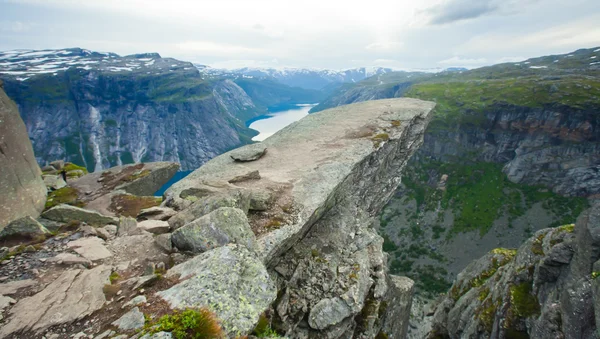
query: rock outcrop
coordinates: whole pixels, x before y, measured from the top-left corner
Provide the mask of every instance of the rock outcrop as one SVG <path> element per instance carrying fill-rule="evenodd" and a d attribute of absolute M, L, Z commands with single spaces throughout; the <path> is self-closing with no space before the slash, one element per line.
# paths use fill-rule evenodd
<path fill-rule="evenodd" d="M 60 204 L 74 205 L 75 207 L 57 206 L 45 212 L 44 215 L 53 214 L 45 218 L 59 221 L 78 220 L 87 222 L 87 219 L 79 219 L 77 215 L 61 213 L 70 211 L 75 212 L 78 207 L 85 207 L 86 211 L 79 211 L 83 214 L 89 214 L 95 211 L 109 217 L 122 216 L 137 216 L 143 209 L 157 206 L 161 203 L 162 199 L 153 196 L 155 192 L 167 182 L 179 170 L 179 164 L 168 162 L 156 162 L 152 163 L 143 163 L 112 167 L 100 172 L 91 173 L 78 178 L 68 180 L 68 186 L 49 193 L 47 208 Z M 60 213 L 50 213 L 50 212 L 58 207 L 62 208 Z M 106 219 L 100 222 L 109 223 Z"/>
<path fill-rule="evenodd" d="M 101 265 L 91 270 L 73 270 L 65 272 L 41 292 L 33 296 L 20 300 L 10 311 L 12 317 L 10 321 L 0 328 L 0 339 L 10 334 L 21 331 L 30 331 L 39 332 L 51 326 L 80 320 L 98 310 L 103 306 L 106 301 L 103 291 L 103 285 L 109 282 L 110 267 Z"/>
<path fill-rule="evenodd" d="M 598 338 L 597 323 L 600 305 L 600 282 L 597 278 L 600 274 L 600 203 L 596 202 L 594 206 L 580 216 L 576 224 L 538 231 L 517 250 L 497 249 L 469 265 L 464 271 L 459 274 L 449 293 L 436 308 L 430 338 L 515 338 L 519 337 L 536 338 Z"/>
<path fill-rule="evenodd" d="M 35 159 L 32 146 L 27 134 L 25 126 L 15 103 L 8 98 L 3 89 L 3 84 L 0 79 L 0 163 L 2 167 L 0 174 L 0 220 L 0 231 L 12 221 L 27 216 L 38 217 L 44 206 L 46 199 L 46 187 L 41 176 L 41 171 Z"/>
<path fill-rule="evenodd" d="M 321 337 L 374 337 L 378 335 L 399 338 L 406 334 L 413 283 L 387 275 L 387 260 L 381 248 L 383 241 L 372 227 L 374 220 L 399 183 L 401 170 L 420 144 L 433 107 L 433 103 L 410 99 L 376 101 L 340 107 L 309 116 L 285 128 L 263 142 L 261 148 L 269 150 L 257 160 L 238 163 L 227 153 L 215 158 L 170 188 L 165 194 L 167 204 L 183 211 L 173 217 L 178 227 L 185 228 L 187 224 L 220 207 L 233 207 L 247 212 L 252 230 L 258 235 L 259 254 L 257 258 L 264 263 L 277 287 L 277 298 L 272 305 L 271 322 L 277 330 L 292 338 Z M 272 196 L 265 211 L 252 211 L 247 201 L 251 190 L 268 191 Z M 256 171 L 260 172 L 260 179 L 230 183 L 232 179 Z M 201 254 L 207 256 L 216 251 L 222 251 L 222 247 Z M 172 301 L 171 293 L 163 295 Z M 399 301 L 387 304 L 386 299 Z"/>

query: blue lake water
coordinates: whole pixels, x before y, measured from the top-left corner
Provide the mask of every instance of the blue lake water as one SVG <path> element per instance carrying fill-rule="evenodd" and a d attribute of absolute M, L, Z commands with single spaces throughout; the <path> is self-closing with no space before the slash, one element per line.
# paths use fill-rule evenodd
<path fill-rule="evenodd" d="M 317 104 L 300 104 L 298 105 L 294 105 L 284 110 L 273 111 L 267 114 L 251 120 L 248 126 L 250 128 L 259 131 L 258 135 L 251 139 L 255 141 L 262 141 L 288 125 L 308 115 L 309 110 Z"/>
<path fill-rule="evenodd" d="M 308 115 L 309 110 L 317 104 L 297 104 L 299 105 L 285 106 L 281 108 L 273 108 L 268 114 L 257 117 L 246 122 L 248 127 L 258 131 L 258 135 L 251 139 L 255 141 L 262 141 L 288 125 Z M 193 171 L 180 171 L 175 174 L 173 178 L 170 180 L 153 195 L 158 196 L 162 196 L 167 189 L 177 182 L 181 180 Z"/>

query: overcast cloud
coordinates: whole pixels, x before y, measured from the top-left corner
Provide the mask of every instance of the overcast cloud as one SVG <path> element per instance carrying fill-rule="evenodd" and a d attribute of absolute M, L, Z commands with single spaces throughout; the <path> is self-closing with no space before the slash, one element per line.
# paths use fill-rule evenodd
<path fill-rule="evenodd" d="M 161 55 L 219 67 L 305 67 L 338 69 L 362 66 L 381 66 L 410 69 L 459 66 L 474 67 L 550 54 L 565 53 L 576 49 L 600 46 L 600 0 L 424 0 L 420 1 L 386 0 L 352 1 L 304 0 L 300 1 L 276 0 L 217 0 L 213 1 L 159 0 L 0 0 L 0 50 L 79 47 L 100 51 L 114 52 L 122 55 L 145 52 L 157 52 Z"/>

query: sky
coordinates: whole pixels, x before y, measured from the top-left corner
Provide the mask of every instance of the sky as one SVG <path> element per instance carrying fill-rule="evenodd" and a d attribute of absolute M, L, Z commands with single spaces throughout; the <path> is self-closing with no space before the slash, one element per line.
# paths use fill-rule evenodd
<path fill-rule="evenodd" d="M 401 69 L 464 67 L 470 68 L 546 55 L 567 53 L 577 49 L 600 46 L 600 0 L 371 0 L 367 1 L 293 0 L 6 0 L 0 0 L 0 51 L 16 49 L 54 49 L 77 47 L 123 55 L 147 52 L 157 52 L 164 56 L 222 68 L 255 67 L 339 69 L 380 66 Z"/>

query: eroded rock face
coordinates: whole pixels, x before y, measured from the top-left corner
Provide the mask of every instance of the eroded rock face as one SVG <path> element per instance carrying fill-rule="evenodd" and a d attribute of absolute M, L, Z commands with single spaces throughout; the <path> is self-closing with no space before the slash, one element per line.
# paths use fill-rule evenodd
<path fill-rule="evenodd" d="M 285 128 L 261 143 L 269 151 L 255 161 L 237 162 L 227 153 L 215 158 L 171 187 L 165 194 L 168 205 L 184 211 L 168 220 L 173 228 L 206 214 L 225 203 L 246 211 L 251 210 L 249 219 L 252 230 L 266 229 L 258 240 L 261 257 L 277 282 L 278 298 L 272 305 L 272 323 L 277 330 L 291 338 L 322 337 L 326 338 L 387 336 L 399 339 L 406 334 L 413 286 L 409 279 L 402 283 L 387 276 L 386 259 L 381 248 L 383 241 L 372 228 L 374 218 L 393 193 L 400 181 L 400 172 L 410 157 L 420 145 L 434 104 L 414 99 L 395 99 L 369 102 L 341 107 L 309 116 Z M 265 192 L 252 204 L 250 199 L 231 199 L 233 192 L 255 192 Z M 261 178 L 242 181 L 232 180 L 257 171 Z M 272 218 L 261 224 L 261 217 Z M 385 304 L 386 298 L 397 302 Z M 201 255 L 223 250 L 218 248 Z M 245 152 L 242 148 L 234 153 Z"/>
<path fill-rule="evenodd" d="M 600 283 L 596 273 L 600 266 L 600 202 L 596 204 L 578 218 L 577 224 L 538 231 L 517 250 L 497 249 L 471 264 L 459 274 L 447 297 L 441 301 L 435 312 L 431 337 L 508 338 L 512 337 L 549 338 L 598 338 L 596 317 L 600 303 L 598 294 Z"/>
<path fill-rule="evenodd" d="M 4 92 L 2 83 L 0 80 L 0 161 L 2 168 L 0 175 L 0 221 L 0 231 L 12 221 L 23 217 L 30 216 L 37 218 L 43 209 L 46 199 L 46 187 L 41 176 L 41 171 L 35 159 L 32 146 L 16 105 L 7 96 Z"/>

